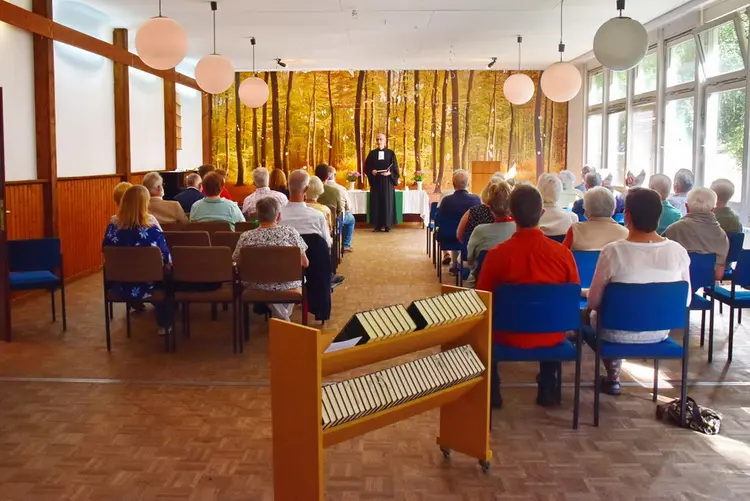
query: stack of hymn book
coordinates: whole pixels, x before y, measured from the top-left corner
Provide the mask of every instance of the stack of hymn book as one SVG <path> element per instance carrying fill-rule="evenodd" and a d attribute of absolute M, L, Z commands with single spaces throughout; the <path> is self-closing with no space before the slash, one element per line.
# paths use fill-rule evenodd
<path fill-rule="evenodd" d="M 358 313 L 353 316 L 334 340 L 335 343 L 358 339 L 357 344 L 364 344 L 368 342 L 373 342 L 412 332 L 418 328 L 403 305 L 395 305 L 387 307 Z"/>
<path fill-rule="evenodd" d="M 457 292 L 449 293 L 413 302 L 407 309 L 410 315 L 417 325 L 418 330 L 461 320 L 483 314 L 487 308 L 475 290 L 464 290 Z"/>
<path fill-rule="evenodd" d="M 481 376 L 486 368 L 469 344 L 363 376 L 340 382 L 322 386 L 322 424 L 324 429 L 340 425 L 401 404 L 435 393 L 444 389 Z"/>

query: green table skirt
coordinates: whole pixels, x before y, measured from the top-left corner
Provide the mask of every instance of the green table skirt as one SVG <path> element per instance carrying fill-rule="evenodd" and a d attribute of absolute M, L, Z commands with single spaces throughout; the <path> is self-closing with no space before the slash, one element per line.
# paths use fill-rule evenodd
<path fill-rule="evenodd" d="M 403 191 L 395 191 L 395 202 L 396 220 L 397 224 L 403 224 Z M 366 220 L 369 225 L 370 222 L 370 191 L 367 191 L 366 194 Z"/>

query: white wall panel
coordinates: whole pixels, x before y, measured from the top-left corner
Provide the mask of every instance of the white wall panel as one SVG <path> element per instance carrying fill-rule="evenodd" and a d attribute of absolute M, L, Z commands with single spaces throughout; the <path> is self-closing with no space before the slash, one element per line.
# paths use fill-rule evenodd
<path fill-rule="evenodd" d="M 129 71 L 130 91 L 130 130 L 131 152 L 131 172 L 139 172 L 161 170 L 165 170 L 164 86 L 163 79 L 130 67 Z"/>
<path fill-rule="evenodd" d="M 176 87 L 181 101 L 182 117 L 182 149 L 177 151 L 177 170 L 187 170 L 199 167 L 202 163 L 202 106 L 201 93 L 195 90 L 179 84 Z"/>

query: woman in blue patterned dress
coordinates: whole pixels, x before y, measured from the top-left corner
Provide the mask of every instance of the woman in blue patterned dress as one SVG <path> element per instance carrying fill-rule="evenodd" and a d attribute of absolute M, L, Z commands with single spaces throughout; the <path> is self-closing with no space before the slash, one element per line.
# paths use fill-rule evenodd
<path fill-rule="evenodd" d="M 123 196 L 116 214 L 107 227 L 102 246 L 134 247 L 149 246 L 159 247 L 162 255 L 164 266 L 171 266 L 171 256 L 163 233 L 160 228 L 151 223 L 148 211 L 148 207 L 150 195 L 146 188 L 140 185 L 136 185 L 127 189 Z M 129 297 L 136 301 L 148 301 L 154 289 L 161 284 L 151 282 L 149 283 L 116 283 L 110 284 L 116 293 Z M 171 328 L 172 314 L 172 306 L 167 300 L 155 304 L 160 336 L 165 334 Z"/>

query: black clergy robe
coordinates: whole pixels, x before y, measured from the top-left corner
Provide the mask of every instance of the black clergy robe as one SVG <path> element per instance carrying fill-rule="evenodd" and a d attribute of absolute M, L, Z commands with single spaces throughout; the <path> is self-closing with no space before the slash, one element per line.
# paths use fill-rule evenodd
<path fill-rule="evenodd" d="M 395 153 L 388 148 L 381 150 L 376 148 L 369 153 L 365 162 L 365 172 L 368 178 L 370 186 L 370 193 L 369 210 L 371 223 L 375 229 L 386 229 L 396 224 L 395 195 L 395 187 L 399 181 L 399 170 Z M 390 176 L 378 174 L 374 175 L 372 170 L 381 171 L 390 169 Z"/>

